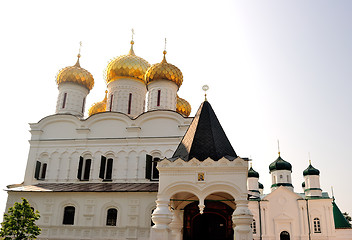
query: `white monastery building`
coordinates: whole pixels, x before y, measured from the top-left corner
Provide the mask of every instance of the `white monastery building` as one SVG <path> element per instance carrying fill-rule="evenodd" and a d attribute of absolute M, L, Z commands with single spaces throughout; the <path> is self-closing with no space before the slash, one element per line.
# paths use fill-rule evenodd
<path fill-rule="evenodd" d="M 271 192 L 263 195 L 263 185 L 258 182 L 259 174 L 248 164 L 250 159 L 238 157 L 207 99 L 200 106 L 195 116 L 190 118 L 191 105 L 176 94 L 183 81 L 183 75 L 179 69 L 166 61 L 166 50 L 162 62 L 151 65 L 144 59 L 135 55 L 132 40 L 129 54 L 117 57 L 108 64 L 105 75 L 107 88 L 104 100 L 95 104 L 89 110 L 89 118 L 84 116 L 86 98 L 94 84 L 93 76 L 79 64 L 80 53 L 76 65 L 61 69 L 57 75 L 58 95 L 55 114 L 43 118 L 37 123 L 30 124 L 31 137 L 29 154 L 23 183 L 8 186 L 7 209 L 24 196 L 41 215 L 37 223 L 42 230 L 39 239 L 61 240 L 88 239 L 101 240 L 253 240 L 315 240 L 352 239 L 352 230 L 333 200 L 320 187 L 319 178 L 320 172 L 310 164 L 303 172 L 304 178 L 303 193 L 295 193 L 291 181 L 292 165 L 279 157 L 269 167 L 272 178 Z"/>

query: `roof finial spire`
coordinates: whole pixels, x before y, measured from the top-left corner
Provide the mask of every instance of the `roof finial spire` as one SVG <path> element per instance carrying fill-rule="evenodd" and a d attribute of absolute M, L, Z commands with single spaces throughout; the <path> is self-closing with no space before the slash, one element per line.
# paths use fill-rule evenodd
<path fill-rule="evenodd" d="M 279 140 L 277 140 L 278 144 L 278 154 L 280 158 L 280 149 Z"/>
<path fill-rule="evenodd" d="M 309 161 L 309 165 L 311 165 L 311 161 L 310 152 L 308 152 Z"/>
<path fill-rule="evenodd" d="M 132 34 L 131 39 L 131 43 L 130 41 L 131 47 L 129 53 L 129 55 L 135 55 L 133 48 L 134 42 L 133 38 L 134 40 L 134 33 L 135 35 L 133 27 L 131 30 Z"/>
<path fill-rule="evenodd" d="M 165 55 L 166 55 L 167 51 L 166 50 L 167 40 L 165 37 L 165 41 L 163 55 L 164 55 L 163 58 L 162 63 L 167 63 Z"/>
<path fill-rule="evenodd" d="M 206 91 L 210 90 L 209 89 L 209 86 L 207 85 L 203 85 L 202 90 L 206 93 L 204 94 L 205 98 L 205 101 L 207 101 L 207 96 Z"/>
<path fill-rule="evenodd" d="M 75 65 L 73 66 L 80 67 L 79 59 L 81 56 L 82 41 L 80 41 L 79 45 L 80 43 L 79 52 L 77 56 L 77 61 Z"/>
<path fill-rule="evenodd" d="M 333 188 L 333 186 L 331 186 L 332 196 L 333 201 L 335 201 L 334 193 Z"/>

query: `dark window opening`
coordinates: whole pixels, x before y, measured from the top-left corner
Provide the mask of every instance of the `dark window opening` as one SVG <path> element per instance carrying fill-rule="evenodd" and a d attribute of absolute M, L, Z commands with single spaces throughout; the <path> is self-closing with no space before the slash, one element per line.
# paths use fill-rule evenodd
<path fill-rule="evenodd" d="M 106 226 L 116 226 L 117 222 L 117 209 L 111 208 L 112 209 L 108 209 L 107 213 L 107 217 Z"/>
<path fill-rule="evenodd" d="M 38 162 L 37 160 L 35 170 L 35 175 L 34 177 L 38 180 L 44 180 L 46 176 L 47 164 L 47 163 L 42 164 L 39 160 Z"/>
<path fill-rule="evenodd" d="M 65 108 L 67 97 L 67 93 L 64 93 L 63 101 L 62 106 L 62 108 Z"/>
<path fill-rule="evenodd" d="M 75 207 L 71 206 L 68 206 L 64 208 L 64 213 L 63 224 L 68 225 L 74 225 L 74 219 L 75 211 Z"/>
<path fill-rule="evenodd" d="M 103 181 L 111 181 L 112 179 L 113 161 L 113 159 L 111 158 L 106 159 L 106 157 L 105 156 L 101 156 L 101 163 L 100 167 L 99 178 L 103 179 Z"/>
<path fill-rule="evenodd" d="M 84 181 L 90 180 L 89 179 L 91 163 L 91 159 L 85 159 L 82 157 L 80 157 L 78 170 L 77 177 L 79 180 Z"/>
<path fill-rule="evenodd" d="M 290 234 L 286 231 L 284 231 L 280 233 L 280 240 L 290 240 Z"/>
<path fill-rule="evenodd" d="M 160 106 L 161 90 L 158 90 L 157 102 L 157 106 Z"/>
<path fill-rule="evenodd" d="M 314 233 L 321 233 L 320 219 L 318 218 L 314 218 L 313 222 L 314 226 Z"/>
<path fill-rule="evenodd" d="M 132 93 L 129 93 L 128 109 L 128 114 L 131 114 L 131 110 L 132 98 Z"/>
<path fill-rule="evenodd" d="M 109 111 L 112 111 L 113 98 L 113 94 L 111 94 L 110 98 L 110 102 Z"/>
<path fill-rule="evenodd" d="M 82 108 L 81 112 L 84 113 L 85 103 L 86 98 L 83 98 Z"/>
<path fill-rule="evenodd" d="M 159 180 L 159 172 L 157 168 L 157 164 L 160 160 L 160 158 L 156 157 L 154 158 L 150 155 L 146 155 L 146 178 L 152 180 Z"/>
<path fill-rule="evenodd" d="M 256 234 L 256 222 L 254 218 L 251 224 L 252 232 L 254 234 Z"/>

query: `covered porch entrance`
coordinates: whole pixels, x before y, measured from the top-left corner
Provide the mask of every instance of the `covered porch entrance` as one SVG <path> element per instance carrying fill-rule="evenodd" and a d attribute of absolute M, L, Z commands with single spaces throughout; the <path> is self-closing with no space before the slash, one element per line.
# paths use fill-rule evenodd
<path fill-rule="evenodd" d="M 234 239 L 233 235 L 233 231 L 232 216 L 234 210 L 230 207 L 224 203 L 220 201 L 212 201 L 206 200 L 205 203 L 204 213 L 200 215 L 198 206 L 199 202 L 194 202 L 188 205 L 184 209 L 184 213 L 183 240 L 230 240 Z"/>

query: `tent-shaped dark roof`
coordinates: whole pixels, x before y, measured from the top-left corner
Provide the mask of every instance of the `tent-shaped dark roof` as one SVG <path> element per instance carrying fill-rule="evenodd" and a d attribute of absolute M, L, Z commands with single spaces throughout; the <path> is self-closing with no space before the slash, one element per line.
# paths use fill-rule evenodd
<path fill-rule="evenodd" d="M 351 225 L 344 216 L 336 204 L 334 200 L 332 203 L 333 207 L 333 214 L 335 226 L 335 229 L 338 229 L 351 228 Z"/>
<path fill-rule="evenodd" d="M 172 161 L 178 158 L 188 161 L 194 158 L 203 161 L 209 157 L 216 161 L 224 157 L 230 160 L 234 160 L 237 156 L 222 127 L 216 116 L 216 115 L 208 101 L 204 101 L 199 108 L 192 122 L 170 161 Z"/>

